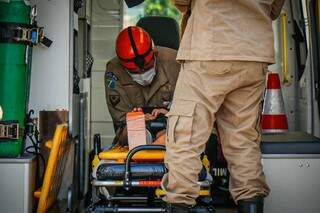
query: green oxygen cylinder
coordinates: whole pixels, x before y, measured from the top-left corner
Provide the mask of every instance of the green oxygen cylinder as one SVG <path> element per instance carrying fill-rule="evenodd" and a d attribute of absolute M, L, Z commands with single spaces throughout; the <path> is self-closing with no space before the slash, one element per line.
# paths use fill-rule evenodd
<path fill-rule="evenodd" d="M 0 42 L 0 104 L 3 114 L 0 127 L 2 123 L 2 135 L 6 134 L 6 132 L 14 131 L 13 125 L 11 129 L 3 126 L 7 123 L 14 121 L 18 122 L 19 134 L 13 139 L 0 138 L 0 157 L 18 157 L 23 152 L 24 142 L 23 136 L 26 111 L 27 96 L 29 87 L 28 82 L 30 70 L 26 57 L 29 53 L 27 46 L 27 44 L 6 42 Z M 22 25 L 30 25 L 30 17 L 31 7 L 23 0 L 5 0 L 7 1 L 0 0 L 0 23 Z"/>

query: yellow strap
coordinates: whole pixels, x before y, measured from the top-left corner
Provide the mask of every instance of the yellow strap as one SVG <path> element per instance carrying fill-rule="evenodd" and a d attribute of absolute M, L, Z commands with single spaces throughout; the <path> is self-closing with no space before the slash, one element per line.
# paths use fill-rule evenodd
<path fill-rule="evenodd" d="M 38 189 L 38 190 L 34 192 L 34 197 L 36 198 L 40 198 L 41 192 L 41 188 Z"/>
<path fill-rule="evenodd" d="M 283 12 L 280 17 L 281 23 L 281 27 L 282 45 L 282 49 L 283 67 L 283 84 L 286 86 L 290 86 L 291 84 L 291 83 L 288 76 L 288 71 L 287 46 L 287 12 Z"/>
<path fill-rule="evenodd" d="M 48 140 L 45 144 L 45 145 L 48 149 L 52 149 L 53 145 L 53 141 L 52 140 Z"/>
<path fill-rule="evenodd" d="M 207 171 L 210 171 L 210 163 L 207 156 L 208 155 L 204 155 L 203 160 L 202 158 L 202 162 Z"/>
<path fill-rule="evenodd" d="M 98 155 L 95 155 L 93 160 L 92 163 L 92 167 L 94 168 L 98 165 L 100 160 Z"/>

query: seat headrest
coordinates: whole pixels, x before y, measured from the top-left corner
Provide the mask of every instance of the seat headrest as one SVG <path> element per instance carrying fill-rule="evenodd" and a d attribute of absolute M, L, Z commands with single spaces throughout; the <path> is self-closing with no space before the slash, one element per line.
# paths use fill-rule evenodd
<path fill-rule="evenodd" d="M 141 18 L 136 25 L 142 28 L 148 32 L 152 38 L 155 44 L 156 45 L 170 48 L 178 50 L 179 46 L 179 26 L 175 19 L 167 17 L 157 16 L 149 16 Z"/>

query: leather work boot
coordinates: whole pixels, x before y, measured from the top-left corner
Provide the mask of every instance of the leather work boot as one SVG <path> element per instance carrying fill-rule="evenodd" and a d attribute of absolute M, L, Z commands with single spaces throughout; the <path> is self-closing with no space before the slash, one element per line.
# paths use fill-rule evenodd
<path fill-rule="evenodd" d="M 185 204 L 168 204 L 168 209 L 167 213 L 187 213 L 191 212 L 191 207 Z"/>
<path fill-rule="evenodd" d="M 238 201 L 238 213 L 263 213 L 263 206 L 264 202 L 262 197 L 255 197 L 251 199 L 247 199 Z"/>

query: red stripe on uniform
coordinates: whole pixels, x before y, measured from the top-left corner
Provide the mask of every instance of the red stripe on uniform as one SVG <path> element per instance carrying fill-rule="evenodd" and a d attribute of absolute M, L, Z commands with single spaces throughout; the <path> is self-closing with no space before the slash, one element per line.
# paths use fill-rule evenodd
<path fill-rule="evenodd" d="M 268 73 L 267 89 L 279 89 L 281 88 L 280 83 L 279 75 L 276 73 L 270 73 L 269 75 Z"/>
<path fill-rule="evenodd" d="M 288 129 L 288 125 L 286 115 L 282 114 L 284 115 L 262 115 L 261 120 L 261 128 L 264 129 Z"/>

